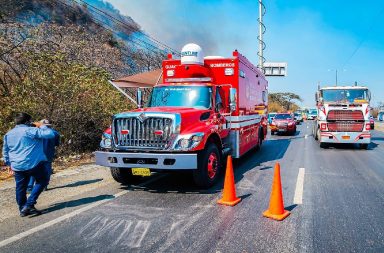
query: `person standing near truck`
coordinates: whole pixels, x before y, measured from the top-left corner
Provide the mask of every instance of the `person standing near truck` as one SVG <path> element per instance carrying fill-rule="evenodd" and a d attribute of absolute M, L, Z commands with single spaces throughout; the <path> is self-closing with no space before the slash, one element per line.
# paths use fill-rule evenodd
<path fill-rule="evenodd" d="M 43 150 L 43 139 L 50 139 L 55 137 L 54 132 L 44 124 L 40 122 L 31 123 L 31 116 L 26 113 L 18 113 L 15 117 L 16 126 L 5 134 L 3 145 L 3 155 L 6 165 L 11 167 L 14 172 L 14 174 L 16 185 L 16 200 L 19 207 L 20 215 L 22 217 L 33 214 L 37 215 L 42 213 L 38 210 L 33 206 L 35 205 L 39 196 L 49 182 L 49 174 L 46 170 L 45 162 L 47 162 L 47 158 Z M 36 183 L 30 195 L 27 200 L 26 193 L 27 187 L 31 176 L 32 176 L 36 179 Z"/>
<path fill-rule="evenodd" d="M 47 158 L 47 162 L 45 163 L 46 169 L 49 174 L 49 178 L 48 183 L 53 172 L 52 165 L 55 155 L 55 148 L 60 145 L 60 134 L 54 129 L 52 127 L 51 121 L 48 120 L 48 119 L 44 119 L 40 121 L 40 123 L 50 128 L 54 133 L 55 137 L 50 139 L 44 139 L 43 142 L 43 146 L 44 154 L 45 154 Z M 28 185 L 27 192 L 31 192 L 35 183 L 35 179 L 32 175 Z M 45 188 L 45 190 L 47 190 L 48 184 Z"/>

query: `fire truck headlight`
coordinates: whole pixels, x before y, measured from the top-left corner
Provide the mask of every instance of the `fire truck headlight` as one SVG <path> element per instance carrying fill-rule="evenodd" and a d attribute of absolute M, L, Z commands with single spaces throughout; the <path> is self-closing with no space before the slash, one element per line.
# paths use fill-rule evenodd
<path fill-rule="evenodd" d="M 100 143 L 100 147 L 106 149 L 111 148 L 112 146 L 111 135 L 109 134 L 103 133 L 101 142 Z"/>
<path fill-rule="evenodd" d="M 180 149 L 188 149 L 190 145 L 190 140 L 188 139 L 180 139 L 179 141 L 179 145 Z"/>
<path fill-rule="evenodd" d="M 179 139 L 175 148 L 179 150 L 189 150 L 198 146 L 201 141 L 202 141 L 204 134 L 202 133 L 195 133 L 197 134 L 186 135 Z"/>

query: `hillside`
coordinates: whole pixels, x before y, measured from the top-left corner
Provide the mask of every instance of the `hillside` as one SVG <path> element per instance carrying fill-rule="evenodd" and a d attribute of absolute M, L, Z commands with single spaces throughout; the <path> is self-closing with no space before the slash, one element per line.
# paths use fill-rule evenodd
<path fill-rule="evenodd" d="M 10 0 L 1 0 L 0 3 L 2 7 L 0 10 L 0 19 L 3 21 L 9 21 L 11 20 L 24 23 L 37 25 L 42 22 L 53 22 L 59 25 L 81 25 L 92 31 L 98 30 L 102 22 L 111 25 L 116 32 L 123 32 L 129 35 L 130 34 L 140 30 L 139 25 L 130 18 L 122 15 L 111 5 L 99 0 L 89 0 L 84 3 L 68 0 L 22 0 L 18 1 Z M 123 29 L 115 25 L 108 19 L 97 16 L 96 18 L 100 19 L 99 25 L 96 25 L 93 20 L 94 16 L 85 3 L 91 4 L 105 12 L 126 23 L 130 26 L 130 29 Z"/>
<path fill-rule="evenodd" d="M 140 26 L 129 17 L 123 16 L 110 5 L 98 0 L 87 1 L 53 0 L 0 0 L 0 105 L 0 135 L 3 136 L 12 125 L 14 112 L 23 111 L 31 114 L 35 119 L 48 118 L 55 122 L 55 127 L 63 134 L 63 143 L 60 153 L 72 153 L 92 151 L 96 149 L 103 131 L 110 123 L 110 118 L 114 113 L 128 109 L 132 106 L 125 98 L 110 86 L 107 80 L 125 75 L 149 70 L 159 67 L 162 59 L 166 56 L 166 51 L 151 44 L 151 39 L 140 30 Z"/>

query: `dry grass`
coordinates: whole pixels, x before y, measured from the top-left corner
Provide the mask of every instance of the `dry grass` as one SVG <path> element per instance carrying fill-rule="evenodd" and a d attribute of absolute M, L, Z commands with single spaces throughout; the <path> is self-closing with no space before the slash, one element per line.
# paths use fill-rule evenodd
<path fill-rule="evenodd" d="M 60 157 L 55 160 L 53 164 L 53 168 L 54 172 L 57 172 L 81 166 L 82 165 L 94 163 L 94 155 L 91 153 L 85 153 L 81 154 L 64 157 Z M 12 178 L 13 174 L 11 170 L 7 169 L 5 166 L 1 166 L 0 173 L 0 181 L 6 180 Z"/>

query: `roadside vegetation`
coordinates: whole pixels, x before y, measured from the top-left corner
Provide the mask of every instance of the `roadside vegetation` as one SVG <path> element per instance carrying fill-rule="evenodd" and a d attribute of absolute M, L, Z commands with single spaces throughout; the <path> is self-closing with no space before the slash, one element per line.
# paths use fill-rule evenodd
<path fill-rule="evenodd" d="M 299 107 L 296 102 L 301 102 L 302 98 L 298 95 L 293 93 L 287 92 L 283 92 L 285 93 L 270 93 L 269 95 L 268 108 L 269 112 L 285 112 L 289 111 L 293 112 L 300 108 Z"/>
<path fill-rule="evenodd" d="M 93 151 L 97 149 L 101 134 L 109 125 L 111 117 L 114 113 L 130 109 L 132 105 L 107 82 L 110 79 L 159 67 L 166 54 L 161 52 L 153 52 L 122 41 L 113 31 L 95 23 L 86 7 L 72 4 L 70 9 L 59 5 L 60 1 L 35 0 L 31 1 L 19 1 L 1 0 L 0 20 L 0 149 L 2 142 L 2 137 L 8 130 L 14 126 L 13 117 L 16 112 L 24 111 L 32 115 L 35 120 L 48 118 L 52 120 L 56 129 L 62 134 L 62 145 L 59 150 L 59 156 Z M 139 26 L 127 17 L 121 17 L 133 23 L 129 30 L 122 27 L 116 28 L 116 32 L 128 37 L 134 32 L 139 30 Z"/>

